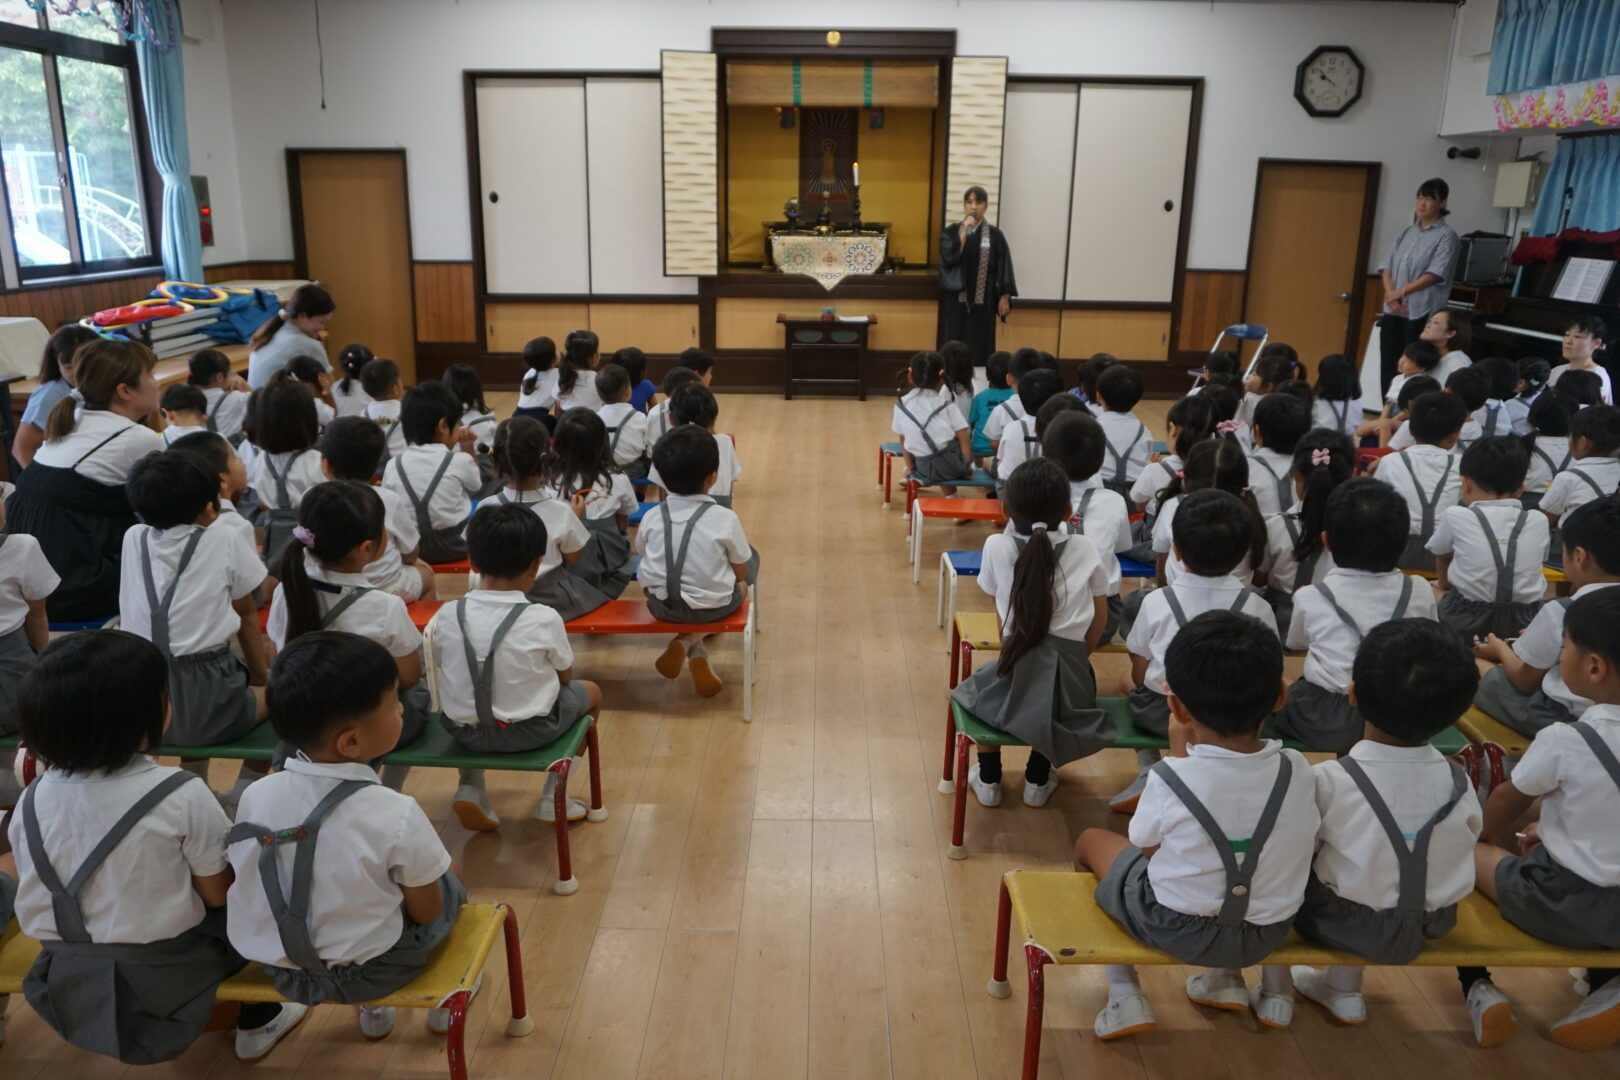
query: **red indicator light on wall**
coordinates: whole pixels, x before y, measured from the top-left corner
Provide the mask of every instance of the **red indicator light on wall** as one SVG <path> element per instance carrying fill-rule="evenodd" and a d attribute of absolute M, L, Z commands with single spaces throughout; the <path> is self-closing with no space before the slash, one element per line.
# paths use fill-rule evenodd
<path fill-rule="evenodd" d="M 202 246 L 209 247 L 214 245 L 214 235 L 211 217 L 211 206 L 208 181 L 206 177 L 193 175 L 191 179 L 199 213 L 199 229 Z"/>

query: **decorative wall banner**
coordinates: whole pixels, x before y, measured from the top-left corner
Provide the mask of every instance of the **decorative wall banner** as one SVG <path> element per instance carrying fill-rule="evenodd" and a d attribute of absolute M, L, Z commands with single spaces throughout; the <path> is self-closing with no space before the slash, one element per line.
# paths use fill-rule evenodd
<path fill-rule="evenodd" d="M 1537 128 L 1559 129 L 1586 126 L 1620 127 L 1620 74 L 1584 81 L 1550 86 L 1498 98 L 1495 103 L 1498 131 Z"/>

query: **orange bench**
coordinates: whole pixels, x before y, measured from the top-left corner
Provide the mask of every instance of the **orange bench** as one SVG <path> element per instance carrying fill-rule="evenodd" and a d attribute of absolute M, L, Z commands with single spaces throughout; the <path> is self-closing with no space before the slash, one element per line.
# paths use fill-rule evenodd
<path fill-rule="evenodd" d="M 596 635 L 625 634 L 639 635 L 701 633 L 741 633 L 743 637 L 744 674 L 743 679 L 743 720 L 751 723 L 752 690 L 755 674 L 755 635 L 757 631 L 753 586 L 749 586 L 749 594 L 737 610 L 722 620 L 704 624 L 669 622 L 657 619 L 643 600 L 615 599 L 593 611 L 569 621 L 564 625 L 570 634 Z"/>
<path fill-rule="evenodd" d="M 430 567 L 436 575 L 444 574 L 463 575 L 471 573 L 472 569 L 469 558 L 465 558 L 443 563 L 429 563 Z"/>
<path fill-rule="evenodd" d="M 1003 504 L 997 499 L 939 498 L 918 498 L 912 502 L 908 519 L 908 538 L 914 585 L 919 582 L 922 553 L 921 527 L 923 519 L 932 517 L 956 520 L 970 519 L 1000 523 L 1006 520 Z"/>
<path fill-rule="evenodd" d="M 424 630 L 427 625 L 442 605 L 443 601 L 416 601 L 407 603 L 407 612 L 414 626 L 420 631 Z M 267 627 L 269 607 L 267 603 L 264 608 L 260 609 L 260 618 L 261 630 Z"/>

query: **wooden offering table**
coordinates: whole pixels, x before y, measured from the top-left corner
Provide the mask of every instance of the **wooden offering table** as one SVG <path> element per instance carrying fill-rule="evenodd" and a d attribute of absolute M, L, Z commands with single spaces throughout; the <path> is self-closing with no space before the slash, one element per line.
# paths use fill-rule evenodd
<path fill-rule="evenodd" d="M 847 392 L 852 389 L 861 401 L 866 400 L 864 373 L 869 330 L 879 320 L 874 316 L 825 317 L 818 315 L 798 315 L 778 314 L 776 321 L 784 327 L 785 345 L 785 374 L 784 399 L 792 400 L 797 387 L 810 392 Z"/>

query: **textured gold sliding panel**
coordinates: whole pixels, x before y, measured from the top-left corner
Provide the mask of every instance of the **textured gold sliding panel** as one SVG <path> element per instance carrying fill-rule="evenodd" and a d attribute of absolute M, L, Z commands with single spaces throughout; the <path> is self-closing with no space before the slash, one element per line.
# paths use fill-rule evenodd
<path fill-rule="evenodd" d="M 718 175 L 717 60 L 713 54 L 664 50 L 662 60 L 664 266 L 666 275 L 713 275 L 718 273 Z"/>
<path fill-rule="evenodd" d="M 905 59 L 754 58 L 730 61 L 726 64 L 727 100 L 729 105 L 803 106 L 808 107 L 936 107 L 938 103 L 938 61 Z"/>
<path fill-rule="evenodd" d="M 994 224 L 998 219 L 1008 61 L 1006 57 L 959 57 L 954 58 L 952 68 L 947 167 L 946 217 L 959 213 L 963 191 L 975 185 L 985 188 L 989 196 L 988 219 Z"/>

